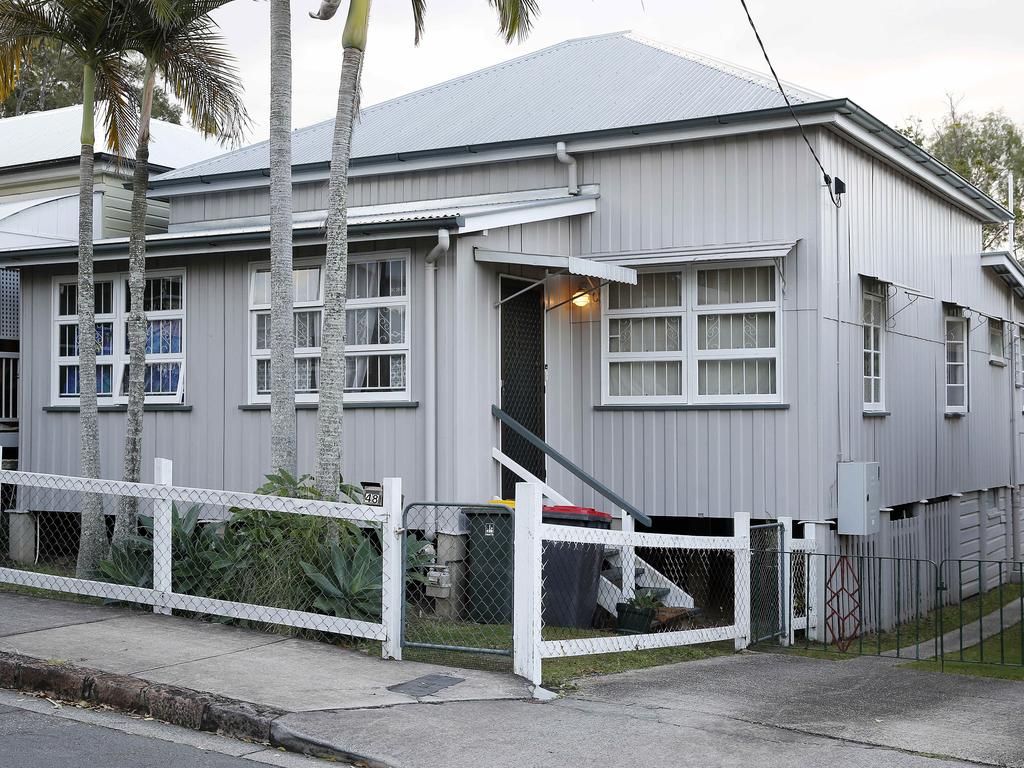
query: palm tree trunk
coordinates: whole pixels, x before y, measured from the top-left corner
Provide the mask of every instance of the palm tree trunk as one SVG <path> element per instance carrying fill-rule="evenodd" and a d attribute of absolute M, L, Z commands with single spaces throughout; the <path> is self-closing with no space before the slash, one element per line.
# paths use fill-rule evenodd
<path fill-rule="evenodd" d="M 351 0 L 343 40 L 344 49 L 333 141 L 326 232 L 327 243 L 325 275 L 324 317 L 321 350 L 321 368 L 317 439 L 318 457 L 316 480 L 318 490 L 329 498 L 337 498 L 343 461 L 343 399 L 345 386 L 346 312 L 348 267 L 347 214 L 348 177 L 353 127 L 358 108 L 358 98 L 368 26 L 370 0 Z"/>
<path fill-rule="evenodd" d="M 272 471 L 285 470 L 297 475 L 294 343 L 295 339 L 293 305 L 294 296 L 292 258 L 291 96 L 292 82 L 290 0 L 271 0 L 271 100 L 270 123 L 270 210 L 271 292 L 271 452 Z"/>
<path fill-rule="evenodd" d="M 78 322 L 80 426 L 80 473 L 85 478 L 100 478 L 99 436 L 97 406 L 95 311 L 95 291 L 93 269 L 93 227 L 95 74 L 91 66 L 86 64 L 83 73 L 83 114 L 80 165 L 79 218 L 79 269 L 77 298 Z M 81 514 L 81 529 L 76 572 L 80 579 L 93 577 L 107 549 L 107 535 L 101 495 L 83 494 Z"/>
<path fill-rule="evenodd" d="M 125 482 L 140 482 L 145 392 L 144 386 L 147 327 L 144 309 L 146 242 L 147 193 L 149 178 L 149 151 L 150 127 L 155 81 L 155 67 L 148 60 L 145 66 L 138 141 L 134 171 L 129 244 L 129 273 L 128 280 L 130 301 L 127 330 L 129 352 L 128 393 L 122 478 Z M 133 497 L 120 497 L 113 535 L 113 544 L 122 543 L 127 537 L 137 534 L 137 500 Z"/>

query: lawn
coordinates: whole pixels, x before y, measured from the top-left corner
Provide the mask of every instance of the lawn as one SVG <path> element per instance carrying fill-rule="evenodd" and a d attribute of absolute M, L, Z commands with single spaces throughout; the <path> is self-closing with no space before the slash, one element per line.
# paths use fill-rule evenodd
<path fill-rule="evenodd" d="M 1024 681 L 1024 624 L 1017 623 L 990 637 L 983 642 L 963 649 L 957 649 L 946 653 L 941 664 L 937 659 L 910 662 L 906 667 L 930 671 L 942 671 L 960 674 Z"/>
<path fill-rule="evenodd" d="M 856 655 L 875 655 L 934 639 L 938 632 L 947 633 L 961 627 L 961 617 L 965 625 L 1014 602 L 1021 600 L 1021 584 L 1006 584 L 1001 588 L 992 589 L 982 595 L 966 599 L 960 604 L 951 605 L 921 615 L 918 620 L 905 622 L 895 629 L 880 633 L 867 633 L 854 640 L 847 651 L 840 651 L 835 644 L 823 642 L 809 642 L 802 646 L 798 645 L 791 647 L 793 652 L 818 658 L 849 658 Z"/>

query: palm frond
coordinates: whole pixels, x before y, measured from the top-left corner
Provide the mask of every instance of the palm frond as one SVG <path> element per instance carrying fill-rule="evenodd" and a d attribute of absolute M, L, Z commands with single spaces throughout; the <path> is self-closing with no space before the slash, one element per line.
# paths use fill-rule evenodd
<path fill-rule="evenodd" d="M 489 4 L 497 10 L 499 18 L 499 30 L 508 43 L 526 38 L 531 30 L 534 17 L 540 13 L 538 0 L 489 0 Z"/>
<path fill-rule="evenodd" d="M 335 16 L 341 4 L 341 0 L 321 0 L 319 9 L 315 12 L 310 12 L 310 17 L 319 20 L 330 20 Z"/>
<path fill-rule="evenodd" d="M 417 46 L 421 42 L 425 28 L 425 22 L 426 0 L 411 0 L 412 9 L 414 21 L 414 42 Z"/>

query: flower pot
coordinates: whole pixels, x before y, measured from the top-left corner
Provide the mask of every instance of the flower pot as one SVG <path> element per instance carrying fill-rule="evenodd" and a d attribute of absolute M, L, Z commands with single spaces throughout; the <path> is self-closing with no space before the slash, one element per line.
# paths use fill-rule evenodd
<path fill-rule="evenodd" d="M 624 634 L 643 634 L 649 632 L 656 613 L 654 609 L 636 607 L 627 603 L 617 603 L 617 632 Z"/>

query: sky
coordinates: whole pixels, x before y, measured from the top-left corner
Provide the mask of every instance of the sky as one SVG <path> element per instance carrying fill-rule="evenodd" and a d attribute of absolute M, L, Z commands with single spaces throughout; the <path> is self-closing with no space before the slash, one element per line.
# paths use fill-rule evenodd
<path fill-rule="evenodd" d="M 1024 45 L 1019 44 L 1024 22 L 1024 1 L 1009 0 L 747 0 L 780 78 L 832 97 L 848 97 L 889 124 L 899 125 L 912 115 L 920 117 L 928 127 L 942 116 L 950 94 L 962 109 L 980 113 L 999 109 L 1024 124 Z M 539 0 L 542 10 L 528 39 L 508 46 L 497 34 L 494 12 L 486 0 L 429 0 L 425 39 L 415 47 L 409 0 L 375 0 L 363 77 L 364 107 L 572 38 L 625 30 L 764 72 L 768 71 L 738 0 Z M 291 0 L 293 21 L 293 125 L 300 128 L 335 115 L 344 9 L 328 23 L 308 17 L 320 0 Z M 236 0 L 214 14 L 239 62 L 253 124 L 249 142 L 266 138 L 269 107 L 269 4 L 264 0 Z"/>

